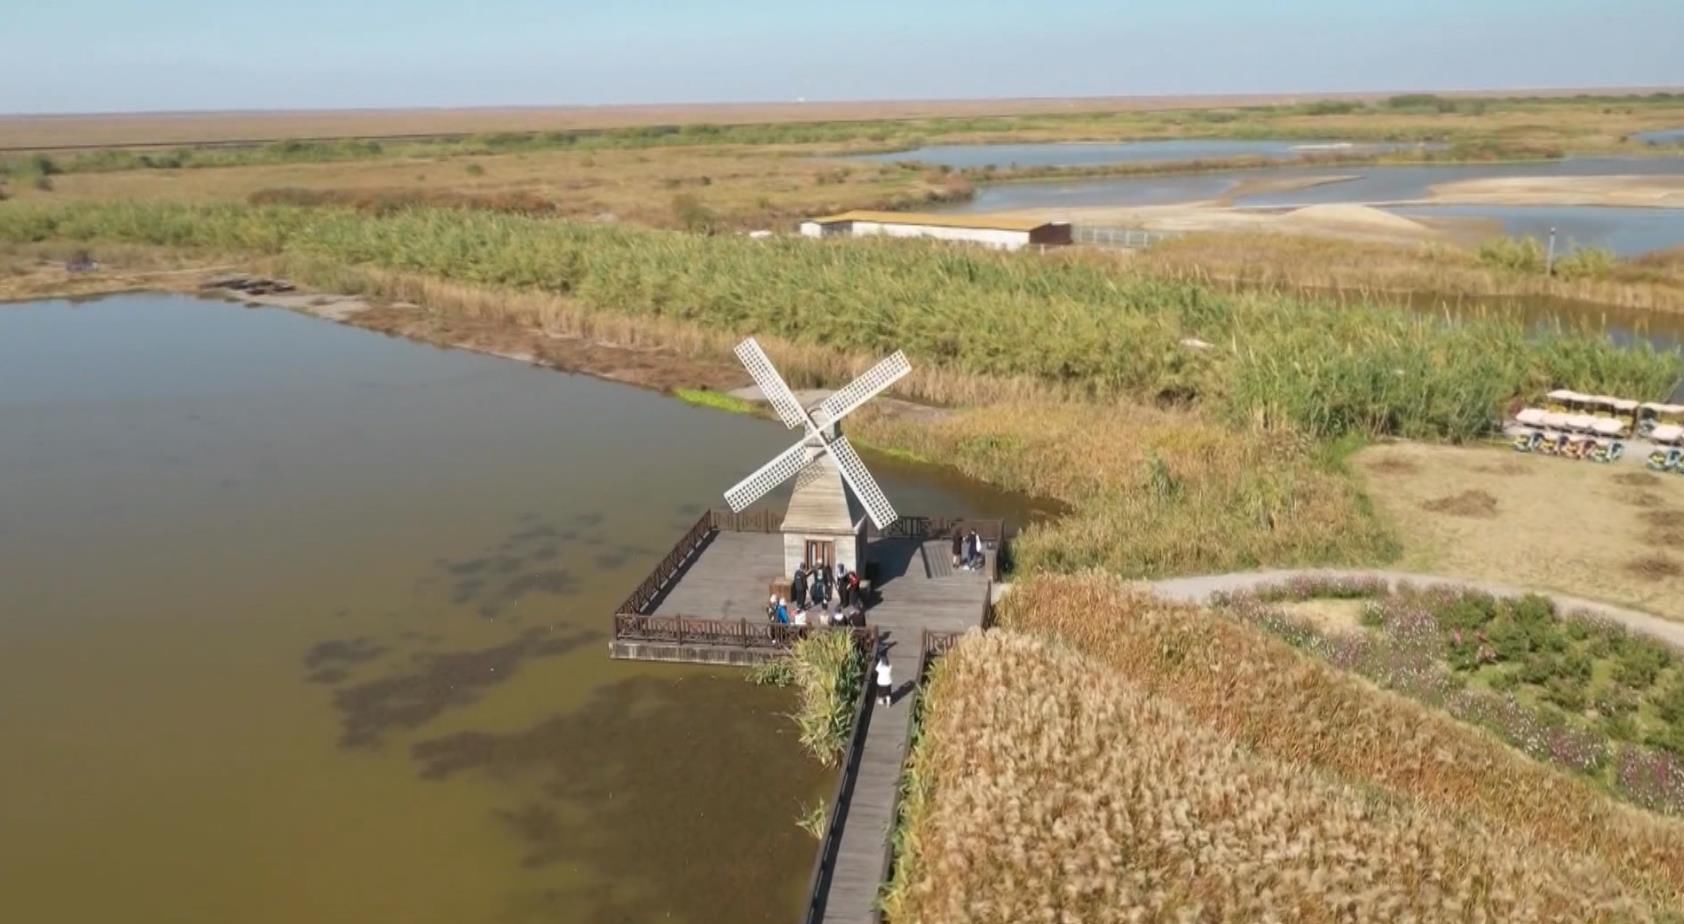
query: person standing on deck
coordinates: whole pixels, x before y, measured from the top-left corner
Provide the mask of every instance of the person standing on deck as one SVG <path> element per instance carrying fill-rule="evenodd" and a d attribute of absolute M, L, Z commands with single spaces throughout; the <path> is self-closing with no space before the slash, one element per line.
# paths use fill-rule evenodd
<path fill-rule="evenodd" d="M 811 584 L 810 595 L 810 605 L 814 607 L 822 607 L 824 603 L 825 591 L 825 586 L 823 582 L 819 577 L 815 576 Z"/>
<path fill-rule="evenodd" d="M 973 529 L 969 534 L 968 540 L 972 566 L 977 570 L 981 570 L 985 562 L 985 555 L 981 538 Z"/>
<path fill-rule="evenodd" d="M 881 705 L 888 706 L 892 704 L 892 668 L 885 653 L 880 652 L 875 667 L 876 681 L 878 700 Z"/>
<path fill-rule="evenodd" d="M 797 566 L 790 588 L 789 601 L 798 607 L 804 606 L 807 599 L 807 569 L 804 561 Z"/>
<path fill-rule="evenodd" d="M 963 532 L 957 521 L 953 526 L 952 539 L 952 565 L 956 568 L 961 566 L 962 562 L 964 537 Z"/>

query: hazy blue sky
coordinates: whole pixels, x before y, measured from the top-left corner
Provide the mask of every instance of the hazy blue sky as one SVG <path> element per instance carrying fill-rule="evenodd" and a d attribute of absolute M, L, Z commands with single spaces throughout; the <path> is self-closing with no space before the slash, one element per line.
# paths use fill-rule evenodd
<path fill-rule="evenodd" d="M 1684 0 L 1156 0 L 1132 3 L 1091 0 L 728 0 L 657 3 L 650 0 L 289 0 L 19 0 L 0 19 L 0 112 L 610 103 L 627 102 L 1084 95 L 1684 84 Z"/>

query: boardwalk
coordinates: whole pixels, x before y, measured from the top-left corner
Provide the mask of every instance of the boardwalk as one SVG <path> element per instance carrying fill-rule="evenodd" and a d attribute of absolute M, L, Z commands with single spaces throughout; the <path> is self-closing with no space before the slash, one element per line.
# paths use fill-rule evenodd
<path fill-rule="evenodd" d="M 823 921 L 865 924 L 872 921 L 893 822 L 891 815 L 905 753 L 912 700 L 911 689 L 920 661 L 920 639 L 923 629 L 953 632 L 981 624 L 989 585 L 984 573 L 953 570 L 946 541 L 878 540 L 868 546 L 868 557 L 879 571 L 879 600 L 868 612 L 868 620 L 883 633 L 897 689 L 892 706 L 876 706 L 867 712 L 863 753 L 852 793 L 840 818 L 841 832 L 837 857 L 824 887 Z M 768 585 L 780 577 L 782 554 L 779 534 L 717 533 L 656 606 L 652 614 L 763 619 Z"/>

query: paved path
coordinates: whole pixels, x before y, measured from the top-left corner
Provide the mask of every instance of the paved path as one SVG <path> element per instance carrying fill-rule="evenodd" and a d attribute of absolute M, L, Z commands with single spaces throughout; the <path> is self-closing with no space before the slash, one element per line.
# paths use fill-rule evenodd
<path fill-rule="evenodd" d="M 1154 592 L 1167 598 L 1194 603 L 1205 603 L 1213 593 L 1244 591 L 1301 577 L 1383 580 L 1393 587 L 1402 582 L 1418 586 L 1442 586 L 1475 590 L 1506 597 L 1536 593 L 1552 600 L 1560 611 L 1585 611 L 1684 650 L 1684 624 L 1643 612 L 1606 603 L 1547 591 L 1535 591 L 1494 582 L 1383 570 L 1300 569 L 1259 571 L 1166 579 L 1148 583 Z"/>

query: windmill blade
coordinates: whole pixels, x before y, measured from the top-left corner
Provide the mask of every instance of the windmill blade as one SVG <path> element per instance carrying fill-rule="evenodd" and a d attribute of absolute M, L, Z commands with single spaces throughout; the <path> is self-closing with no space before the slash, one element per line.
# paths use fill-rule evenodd
<path fill-rule="evenodd" d="M 881 361 L 849 384 L 827 397 L 815 411 L 816 425 L 822 428 L 827 427 L 886 389 L 911 371 L 910 363 L 902 351 L 896 351 L 893 355 Z"/>
<path fill-rule="evenodd" d="M 881 530 L 897 520 L 898 515 L 845 436 L 827 442 L 827 447 L 835 460 L 843 478 L 859 499 L 875 525 Z"/>
<path fill-rule="evenodd" d="M 803 427 L 809 424 L 809 418 L 797 398 L 778 373 L 768 357 L 755 339 L 751 337 L 739 344 L 734 351 L 753 379 L 763 395 L 772 405 L 779 417 L 791 428 Z"/>
<path fill-rule="evenodd" d="M 809 448 L 804 438 L 780 454 L 764 466 L 724 493 L 727 503 L 733 511 L 740 512 L 769 493 L 801 470 L 809 460 Z"/>

